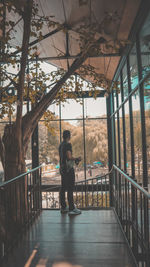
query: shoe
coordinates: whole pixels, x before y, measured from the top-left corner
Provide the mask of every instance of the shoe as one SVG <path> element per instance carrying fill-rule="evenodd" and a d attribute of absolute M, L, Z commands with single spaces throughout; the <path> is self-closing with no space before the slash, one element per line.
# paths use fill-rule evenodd
<path fill-rule="evenodd" d="M 81 210 L 80 210 L 76 208 L 75 208 L 67 213 L 69 214 L 67 215 L 77 215 L 81 214 Z"/>
<path fill-rule="evenodd" d="M 60 211 L 63 215 L 64 214 L 68 212 L 69 211 L 69 207 L 65 207 L 67 208 L 61 208 Z"/>

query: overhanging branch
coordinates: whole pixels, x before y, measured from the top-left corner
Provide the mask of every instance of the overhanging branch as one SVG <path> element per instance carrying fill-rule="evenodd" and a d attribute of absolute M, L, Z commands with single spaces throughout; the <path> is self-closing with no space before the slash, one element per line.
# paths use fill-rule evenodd
<path fill-rule="evenodd" d="M 101 37 L 97 42 L 89 44 L 87 44 L 87 46 L 81 54 L 79 58 L 78 58 L 74 61 L 69 69 L 64 75 L 57 83 L 52 89 L 50 92 L 43 96 L 43 97 L 39 103 L 34 107 L 32 111 L 31 111 L 23 117 L 23 135 L 24 147 L 25 145 L 25 148 L 28 143 L 28 141 L 38 122 L 40 118 L 41 118 L 48 107 L 52 102 L 61 88 L 65 81 L 81 66 L 88 56 L 89 52 L 94 48 L 96 44 L 104 43 L 105 41 L 105 39 Z"/>

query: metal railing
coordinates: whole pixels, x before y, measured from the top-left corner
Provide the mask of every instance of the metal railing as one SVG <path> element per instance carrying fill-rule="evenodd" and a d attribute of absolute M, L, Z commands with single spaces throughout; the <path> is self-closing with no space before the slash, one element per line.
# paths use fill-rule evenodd
<path fill-rule="evenodd" d="M 106 208 L 110 207 L 109 190 L 109 173 L 106 174 L 102 176 L 99 176 L 85 180 L 76 182 L 75 184 L 74 193 L 74 201 L 77 207 L 80 208 L 89 208 L 91 207 Z M 58 209 L 60 208 L 60 204 L 59 193 L 61 186 L 59 185 L 57 186 L 43 185 L 41 189 L 42 191 L 42 208 L 45 209 Z"/>
<path fill-rule="evenodd" d="M 38 167 L 1 184 L 0 187 L 0 259 L 4 258 L 7 254 L 13 247 L 16 242 L 19 238 L 27 226 L 29 226 L 40 212 L 42 207 L 41 203 L 41 166 Z"/>
<path fill-rule="evenodd" d="M 102 176 L 99 176 L 85 180 L 77 182 L 76 181 L 75 188 L 75 193 L 74 199 L 75 197 L 75 202 L 78 208 L 88 208 L 92 207 L 92 208 L 96 207 L 101 208 L 106 208 L 110 207 L 109 190 L 109 173 L 106 174 Z"/>
<path fill-rule="evenodd" d="M 117 167 L 118 166 L 113 165 L 113 186 L 112 190 L 113 198 L 113 204 L 121 225 L 124 232 L 129 245 L 132 250 L 134 256 L 139 266 L 150 267 L 150 194 L 143 188 L 133 179 Z"/>

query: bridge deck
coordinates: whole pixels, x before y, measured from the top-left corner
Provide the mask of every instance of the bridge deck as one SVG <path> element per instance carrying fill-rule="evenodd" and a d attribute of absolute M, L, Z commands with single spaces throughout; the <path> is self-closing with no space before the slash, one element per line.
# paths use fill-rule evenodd
<path fill-rule="evenodd" d="M 59 211 L 43 211 L 41 215 L 30 229 L 18 246 L 9 257 L 8 261 L 3 265 L 8 267 L 12 266 L 19 267 L 37 266 L 36 267 L 52 266 L 54 262 L 66 261 L 74 264 L 78 264 L 85 267 L 103 267 L 107 266 L 116 267 L 134 266 L 122 233 L 119 226 L 113 210 L 86 210 L 80 215 L 72 217 L 71 218 L 67 215 L 61 215 Z"/>

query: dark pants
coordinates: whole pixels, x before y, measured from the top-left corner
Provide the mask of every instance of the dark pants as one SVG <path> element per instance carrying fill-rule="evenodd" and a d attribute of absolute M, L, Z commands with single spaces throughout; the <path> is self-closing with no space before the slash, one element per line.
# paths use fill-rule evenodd
<path fill-rule="evenodd" d="M 65 173 L 61 174 L 61 184 L 60 197 L 60 201 L 61 207 L 62 209 L 66 208 L 65 193 L 67 190 L 67 195 L 69 206 L 69 210 L 73 210 L 75 208 L 73 198 L 73 193 L 75 181 L 75 175 L 73 167 L 68 173 Z"/>

